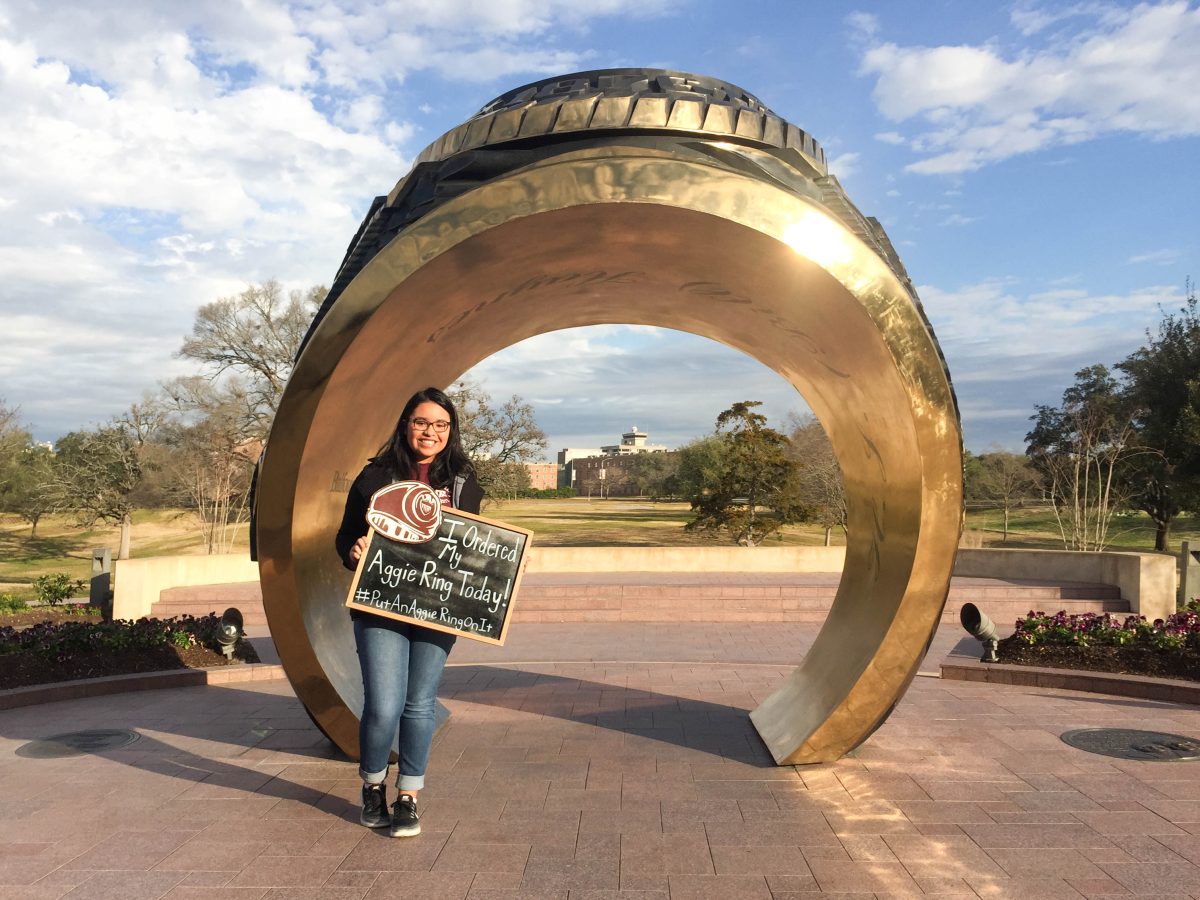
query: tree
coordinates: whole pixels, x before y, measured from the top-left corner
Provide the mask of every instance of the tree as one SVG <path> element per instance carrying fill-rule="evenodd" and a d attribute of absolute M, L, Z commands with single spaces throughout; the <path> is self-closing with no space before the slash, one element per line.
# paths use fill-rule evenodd
<path fill-rule="evenodd" d="M 119 560 L 129 557 L 133 503 L 131 497 L 142 476 L 142 467 L 137 440 L 130 430 L 119 422 L 114 422 L 91 431 L 72 432 L 58 441 L 52 475 L 47 487 L 47 495 L 53 510 L 77 513 L 81 525 L 92 525 L 98 520 L 120 524 Z"/>
<path fill-rule="evenodd" d="M 1124 474 L 1132 505 L 1146 512 L 1155 524 L 1155 550 L 1166 551 L 1171 520 L 1183 510 L 1200 507 L 1200 316 L 1194 286 L 1188 281 L 1186 303 L 1177 313 L 1164 315 L 1156 336 L 1147 331 L 1147 345 L 1131 354 L 1115 366 L 1126 375 L 1125 395 L 1136 411 L 1137 440 L 1145 451 L 1132 460 Z"/>
<path fill-rule="evenodd" d="M 675 478 L 677 495 L 691 501 L 712 491 L 712 486 L 720 481 L 726 466 L 726 443 L 718 434 L 710 434 L 689 443 L 680 448 L 677 454 L 678 462 Z"/>
<path fill-rule="evenodd" d="M 639 453 L 631 459 L 628 474 L 639 495 L 648 496 L 655 500 L 675 495 L 679 465 L 678 454 L 669 452 Z"/>
<path fill-rule="evenodd" d="M 479 480 L 491 500 L 511 499 L 530 488 L 530 478 L 524 463 L 538 459 L 548 446 L 546 436 L 537 424 L 532 406 L 515 394 L 499 409 L 495 408 L 489 394 L 475 382 L 465 380 L 454 383 L 446 393 L 454 404 L 458 416 L 460 437 L 464 450 L 474 463 Z"/>
<path fill-rule="evenodd" d="M 32 439 L 31 435 L 20 421 L 18 408 L 9 408 L 4 400 L 0 399 L 0 470 L 16 459 L 20 452 L 24 450 L 30 443 Z M 4 477 L 0 471 L 0 478 Z M 0 481 L 0 488 L 4 483 Z"/>
<path fill-rule="evenodd" d="M 36 536 L 36 529 L 41 518 L 49 509 L 50 505 L 46 496 L 45 484 L 49 477 L 54 455 L 48 448 L 35 444 L 31 434 L 20 420 L 18 410 L 0 401 L 0 510 L 17 514 L 31 524 L 31 536 Z"/>
<path fill-rule="evenodd" d="M 240 431 L 248 437 L 262 439 L 266 436 L 304 336 L 327 291 L 325 287 L 313 287 L 306 291 L 293 290 L 286 295 L 278 282 L 270 280 L 258 285 L 249 285 L 241 294 L 216 300 L 201 307 L 197 312 L 191 334 L 186 337 L 178 355 L 202 363 L 210 380 L 224 380 L 230 398 L 239 400 Z"/>
<path fill-rule="evenodd" d="M 1119 473 L 1136 451 L 1134 424 L 1136 411 L 1129 406 L 1105 365 L 1095 365 L 1076 372 L 1075 383 L 1064 391 L 1061 407 L 1037 406 L 1033 429 L 1026 435 L 1027 453 L 1032 465 L 1042 474 L 1065 548 L 1075 550 L 1102 550 L 1107 545 L 1112 518 L 1128 499 Z"/>
<path fill-rule="evenodd" d="M 490 459 L 500 463 L 534 461 L 542 455 L 547 446 L 546 436 L 537 423 L 532 406 L 515 394 L 500 408 L 496 409 L 489 394 L 476 383 L 469 381 L 459 381 L 450 387 L 446 394 L 455 405 L 459 420 L 460 439 L 467 455 L 477 462 L 482 459 Z"/>
<path fill-rule="evenodd" d="M 220 387 L 202 378 L 184 378 L 163 385 L 165 393 L 175 405 L 176 414 L 163 429 L 162 441 L 168 449 L 165 466 L 176 501 L 187 505 L 195 511 L 200 520 L 208 553 L 228 552 L 239 527 L 249 520 L 248 498 L 254 465 L 262 446 L 260 441 L 242 437 L 240 425 L 241 404 Z"/>
<path fill-rule="evenodd" d="M 53 452 L 47 447 L 31 443 L 12 462 L 2 480 L 4 484 L 0 489 L 0 509 L 14 513 L 31 524 L 30 537 L 36 537 L 36 531 L 41 518 L 53 509 L 53 503 L 47 491 L 47 484 L 52 480 L 55 458 Z"/>
<path fill-rule="evenodd" d="M 517 498 L 530 489 L 531 481 L 528 469 L 523 463 L 503 462 L 490 458 L 485 458 L 475 462 L 477 478 L 485 489 L 489 500 L 508 500 Z"/>
<path fill-rule="evenodd" d="M 1024 501 L 1041 497 L 1043 485 L 1041 476 L 1025 455 L 995 449 L 991 452 L 975 457 L 978 473 L 974 484 L 973 499 L 1000 507 L 1003 512 L 1003 541 L 1008 540 L 1011 511 Z"/>
<path fill-rule="evenodd" d="M 755 546 L 784 524 L 799 520 L 811 512 L 799 497 L 796 463 L 790 458 L 788 440 L 783 434 L 766 426 L 766 417 L 754 411 L 761 403 L 757 401 L 742 401 L 722 412 L 716 420 L 716 444 L 706 447 L 706 452 L 719 451 L 714 457 L 700 461 L 709 479 L 690 498 L 695 517 L 686 527 L 690 530 L 727 531 L 735 542 L 744 546 Z M 681 476 L 684 465 L 681 459 Z"/>
<path fill-rule="evenodd" d="M 820 423 L 813 416 L 801 417 L 791 416 L 789 420 L 790 430 L 790 453 L 798 468 L 798 482 L 801 501 L 811 509 L 811 518 L 824 528 L 824 544 L 829 547 L 833 528 L 840 528 L 845 532 L 847 521 L 847 502 L 842 473 L 829 439 Z"/>

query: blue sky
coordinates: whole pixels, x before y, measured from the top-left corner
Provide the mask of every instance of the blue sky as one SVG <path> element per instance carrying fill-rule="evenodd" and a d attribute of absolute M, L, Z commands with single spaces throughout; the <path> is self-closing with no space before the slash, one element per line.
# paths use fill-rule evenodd
<path fill-rule="evenodd" d="M 763 2 L 682 4 L 660 0 L 393 0 L 389 2 L 127 2 L 120 7 L 0 0 L 0 394 L 44 440 L 118 414 L 160 380 L 193 370 L 174 356 L 199 305 L 271 277 L 293 288 L 329 282 L 371 198 L 390 189 L 423 147 L 497 95 L 539 77 L 592 68 L 650 66 L 706 74 L 739 84 L 820 141 L 855 205 L 883 222 L 921 294 L 960 398 L 966 446 L 1020 448 L 1035 404 L 1056 403 L 1075 369 L 1117 361 L 1141 344 L 1163 309 L 1181 305 L 1185 278 L 1199 274 L 1200 12 L 1196 3 Z M 609 443 L 633 423 L 672 446 L 709 430 L 718 411 L 736 400 L 761 398 L 776 421 L 804 405 L 788 385 L 753 361 L 718 345 L 674 332 L 600 327 L 532 339 L 484 362 L 473 373 L 497 398 L 516 393 L 533 402 L 553 449 Z"/>

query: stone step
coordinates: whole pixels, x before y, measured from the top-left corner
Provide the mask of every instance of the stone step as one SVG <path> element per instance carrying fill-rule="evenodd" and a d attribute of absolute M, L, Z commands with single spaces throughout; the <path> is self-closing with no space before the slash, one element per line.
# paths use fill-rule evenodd
<path fill-rule="evenodd" d="M 802 575 L 756 574 L 743 576 L 682 573 L 571 573 L 527 576 L 523 584 L 512 622 L 823 622 L 835 598 L 839 577 L 835 572 Z M 973 602 L 990 618 L 1005 629 L 1030 611 L 1129 614 L 1129 606 L 1114 585 L 1057 583 L 975 578 L 954 578 L 941 622 L 956 623 L 963 603 Z M 258 582 L 172 588 L 162 592 L 150 615 L 158 617 L 220 613 L 230 606 L 239 608 L 247 625 L 266 624 Z"/>
<path fill-rule="evenodd" d="M 213 612 L 219 616 L 229 607 L 235 607 L 242 613 L 244 625 L 267 625 L 259 582 L 240 582 L 235 583 L 172 588 L 161 592 L 159 601 L 153 604 L 150 615 L 159 619 L 184 615 L 203 616 Z"/>

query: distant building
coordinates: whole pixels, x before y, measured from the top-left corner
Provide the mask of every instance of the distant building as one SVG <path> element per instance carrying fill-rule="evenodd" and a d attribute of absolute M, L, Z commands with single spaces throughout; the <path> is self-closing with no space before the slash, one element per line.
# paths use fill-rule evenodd
<path fill-rule="evenodd" d="M 604 446 L 598 449 L 565 449 L 559 452 L 558 459 L 560 465 L 559 486 L 573 486 L 579 496 L 636 496 L 641 492 L 633 474 L 638 464 L 636 459 L 643 454 L 673 452 L 664 445 L 647 443 L 648 434 L 633 427 L 621 436 L 621 443 Z"/>
<path fill-rule="evenodd" d="M 555 463 L 525 463 L 530 479 L 530 487 L 534 490 L 555 490 L 558 486 L 560 466 Z"/>
<path fill-rule="evenodd" d="M 670 449 L 664 445 L 650 444 L 646 443 L 647 433 L 639 431 L 635 425 L 627 432 L 622 435 L 622 441 L 618 444 L 601 447 L 601 455 L 610 456 L 625 455 L 652 452 L 665 452 Z"/>

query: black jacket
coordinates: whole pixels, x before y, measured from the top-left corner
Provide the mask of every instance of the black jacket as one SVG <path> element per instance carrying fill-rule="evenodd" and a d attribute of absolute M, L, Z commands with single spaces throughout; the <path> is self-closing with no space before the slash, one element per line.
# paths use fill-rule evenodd
<path fill-rule="evenodd" d="M 368 532 L 366 517 L 371 497 L 380 489 L 397 480 L 385 464 L 372 460 L 358 475 L 351 486 L 347 498 L 343 518 L 335 539 L 336 550 L 347 568 L 355 569 L 349 558 L 350 551 L 356 541 Z M 465 512 L 479 514 L 484 492 L 473 474 L 457 475 L 451 488 L 452 506 Z"/>

